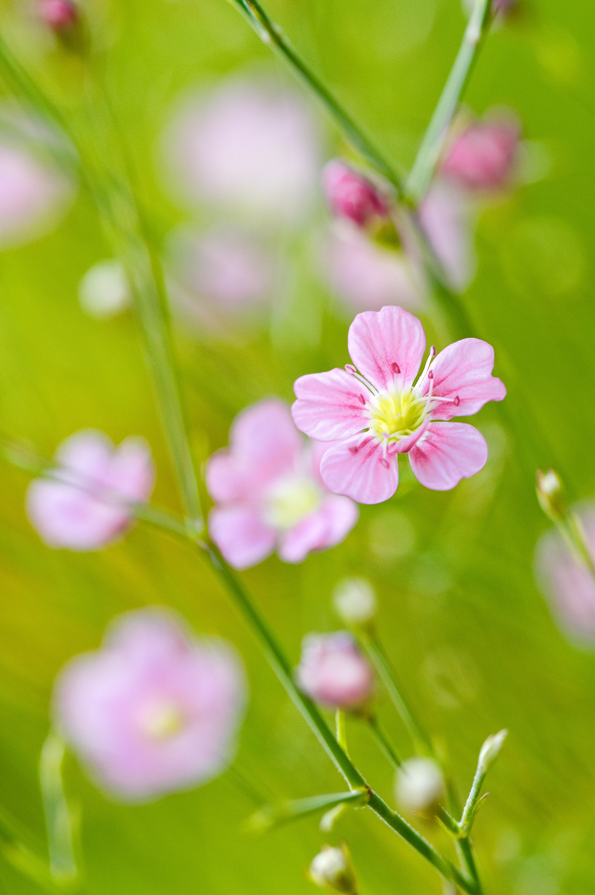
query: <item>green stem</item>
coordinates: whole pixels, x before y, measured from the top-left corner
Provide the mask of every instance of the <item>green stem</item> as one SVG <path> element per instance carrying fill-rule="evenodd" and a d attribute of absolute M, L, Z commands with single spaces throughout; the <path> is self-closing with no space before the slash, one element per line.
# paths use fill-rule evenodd
<path fill-rule="evenodd" d="M 326 86 L 312 71 L 286 38 L 278 25 L 273 22 L 257 0 L 228 0 L 232 5 L 236 6 L 262 41 L 273 49 L 314 95 L 330 115 L 349 144 L 371 165 L 393 185 L 399 194 L 402 189 L 402 183 L 398 174 L 369 137 Z"/>
<path fill-rule="evenodd" d="M 64 888 L 57 884 L 52 877 L 46 862 L 38 856 L 29 844 L 25 844 L 28 837 L 25 831 L 21 831 L 16 822 L 0 807 L 0 854 L 9 864 L 34 883 L 44 892 L 54 895 L 64 895 Z"/>
<path fill-rule="evenodd" d="M 77 878 L 78 872 L 75 851 L 75 822 L 64 791 L 62 766 L 65 754 L 65 745 L 57 734 L 51 731 L 44 743 L 41 752 L 39 769 L 41 790 L 47 829 L 51 875 L 58 882 L 69 883 Z"/>
<path fill-rule="evenodd" d="M 380 642 L 376 635 L 362 638 L 362 644 L 401 719 L 406 727 L 414 743 L 419 750 L 434 757 L 435 751 L 430 738 L 417 720 L 406 699 L 403 695 L 394 670 L 391 666 Z"/>
<path fill-rule="evenodd" d="M 369 795 L 367 791 L 350 791 L 345 793 L 325 794 L 282 803 L 278 805 L 269 805 L 262 808 L 250 817 L 246 825 L 248 830 L 255 832 L 264 832 L 277 825 L 329 810 L 341 805 L 366 805 Z"/>
<path fill-rule="evenodd" d="M 379 746 L 383 753 L 396 771 L 401 767 L 401 761 L 385 729 L 377 715 L 372 715 L 367 718 L 370 727 Z"/>
<path fill-rule="evenodd" d="M 405 186 L 405 193 L 408 200 L 415 208 L 425 195 L 431 183 L 443 148 L 449 125 L 458 106 L 476 61 L 491 19 L 491 0 L 477 0 L 465 31 L 462 43 L 438 103 L 429 124 Z"/>

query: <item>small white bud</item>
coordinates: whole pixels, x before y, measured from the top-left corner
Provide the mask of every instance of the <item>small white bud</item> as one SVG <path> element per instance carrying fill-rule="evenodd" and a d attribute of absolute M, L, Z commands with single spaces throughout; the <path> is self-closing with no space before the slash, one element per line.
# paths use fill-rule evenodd
<path fill-rule="evenodd" d="M 566 516 L 566 510 L 564 488 L 561 480 L 555 470 L 549 469 L 547 472 L 537 471 L 537 496 L 541 507 L 547 516 L 554 521 L 561 521 Z"/>
<path fill-rule="evenodd" d="M 414 757 L 404 762 L 397 773 L 395 793 L 397 804 L 401 810 L 411 813 L 430 815 L 434 814 L 440 801 L 444 797 L 445 786 L 443 774 L 438 764 L 433 759 L 422 757 Z"/>
<path fill-rule="evenodd" d="M 363 578 L 354 577 L 342 580 L 337 586 L 333 594 L 333 602 L 335 610 L 340 618 L 347 626 L 361 626 L 369 624 L 374 618 L 376 613 L 376 598 L 374 590 L 370 582 Z"/>
<path fill-rule="evenodd" d="M 508 730 L 504 729 L 493 735 L 488 737 L 481 748 L 478 763 L 478 767 L 484 774 L 497 757 L 508 734 Z"/>
<path fill-rule="evenodd" d="M 321 888 L 325 888 L 347 895 L 356 895 L 357 887 L 355 876 L 346 845 L 339 848 L 325 846 L 321 852 L 313 859 L 309 869 L 309 874 L 311 881 Z"/>
<path fill-rule="evenodd" d="M 125 273 L 120 262 L 115 259 L 100 262 L 91 267 L 83 277 L 79 285 L 79 301 L 84 311 L 93 317 L 102 319 L 114 316 L 129 307 L 131 303 L 130 293 Z"/>

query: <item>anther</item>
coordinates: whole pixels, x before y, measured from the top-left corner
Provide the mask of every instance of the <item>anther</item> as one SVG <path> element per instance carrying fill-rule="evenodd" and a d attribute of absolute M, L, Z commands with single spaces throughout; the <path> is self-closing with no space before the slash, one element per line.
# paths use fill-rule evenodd
<path fill-rule="evenodd" d="M 356 373 L 356 369 L 354 365 L 350 364 L 346 364 L 345 366 L 345 370 L 349 373 L 351 374 L 355 374 Z"/>
<path fill-rule="evenodd" d="M 394 374 L 400 374 L 400 369 L 397 363 L 393 362 L 391 365 L 391 368 Z"/>
<path fill-rule="evenodd" d="M 433 371 L 431 370 L 429 370 L 427 375 L 428 377 L 428 379 L 432 380 L 434 376 Z"/>
<path fill-rule="evenodd" d="M 358 397 L 359 400 L 362 405 L 365 405 L 366 403 L 365 397 L 361 394 L 359 394 Z"/>
<path fill-rule="evenodd" d="M 350 445 L 349 450 L 352 454 L 357 454 L 358 450 L 359 450 L 358 446 L 351 446 Z"/>
<path fill-rule="evenodd" d="M 455 407 L 460 405 L 460 399 L 458 395 L 457 395 L 454 400 Z"/>
<path fill-rule="evenodd" d="M 379 461 L 382 466 L 386 468 L 389 468 L 389 463 L 386 459 L 382 458 Z"/>

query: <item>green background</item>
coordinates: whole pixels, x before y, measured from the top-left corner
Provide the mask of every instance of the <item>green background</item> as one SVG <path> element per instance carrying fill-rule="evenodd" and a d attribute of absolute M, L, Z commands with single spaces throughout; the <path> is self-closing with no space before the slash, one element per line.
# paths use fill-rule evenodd
<path fill-rule="evenodd" d="M 449 493 L 428 492 L 404 474 L 396 497 L 384 505 L 362 508 L 360 523 L 344 544 L 293 568 L 273 558 L 242 576 L 295 662 L 304 633 L 337 628 L 329 595 L 345 574 L 365 575 L 378 586 L 380 632 L 421 719 L 448 749 L 462 792 L 469 786 L 480 744 L 488 734 L 509 727 L 509 740 L 489 779 L 490 798 L 477 820 L 475 839 L 488 895 L 583 895 L 595 887 L 593 746 L 595 659 L 562 638 L 533 579 L 534 544 L 547 524 L 535 502 L 534 468 L 557 464 L 574 500 L 595 494 L 595 436 L 591 243 L 595 237 L 593 54 L 595 31 L 591 0 L 528 0 L 523 17 L 489 36 L 466 98 L 476 112 L 498 104 L 510 105 L 522 118 L 525 136 L 545 160 L 543 176 L 482 213 L 477 230 L 478 274 L 462 299 L 477 334 L 496 345 L 496 371 L 508 384 L 506 411 L 488 406 L 478 419 L 492 451 L 486 470 Z M 219 634 L 235 642 L 247 665 L 251 697 L 235 766 L 267 800 L 341 790 L 339 778 L 281 689 L 217 580 L 189 549 L 139 524 L 123 542 L 95 554 L 79 555 L 46 549 L 24 515 L 25 475 L 0 467 L 0 803 L 43 842 L 43 816 L 37 780 L 38 752 L 48 731 L 52 679 L 69 656 L 98 645 L 107 622 L 123 610 L 161 603 L 179 609 L 198 632 Z M 150 441 L 158 466 L 155 502 L 178 511 L 180 507 L 133 314 L 100 323 L 83 315 L 77 300 L 77 283 L 90 265 L 110 254 L 90 199 L 83 191 L 57 231 L 29 246 L 0 253 L 0 419 L 2 431 L 27 439 L 47 457 L 69 433 L 88 426 L 104 430 L 115 440 L 140 433 Z M 198 790 L 144 806 L 123 807 L 104 798 L 69 759 L 67 789 L 81 808 L 86 891 L 95 895 L 306 893 L 314 890 L 302 873 L 325 840 L 311 818 L 256 839 L 242 832 L 242 822 L 259 804 L 230 772 Z M 273 0 L 268 11 L 399 167 L 409 166 L 457 50 L 465 22 L 458 0 Z M 162 236 L 183 217 L 162 191 L 155 159 L 170 105 L 184 88 L 253 65 L 285 84 L 292 81 L 225 0 L 128 0 L 111 5 L 104 76 L 155 226 Z M 323 208 L 296 241 L 289 264 L 297 283 L 294 298 L 277 309 L 271 327 L 240 344 L 176 337 L 197 458 L 224 444 L 235 412 L 269 393 L 291 399 L 295 376 L 345 363 L 348 318 L 336 313 L 304 262 L 305 250 L 325 220 Z M 364 895 L 410 895 L 441 891 L 437 875 L 370 812 L 352 812 L 329 839 L 349 841 Z M 376 788 L 392 802 L 392 773 L 356 722 L 349 729 L 351 753 Z M 50 50 L 38 67 L 64 92 L 78 90 L 76 66 Z M 0 27 L 33 61 L 19 4 L 3 1 Z M 0 891 L 35 894 L 37 888 L 1 862 Z M 408 741 L 388 703 L 382 706 L 384 721 L 405 755 Z M 341 146 L 333 127 L 323 117 L 329 158 Z M 447 849 L 439 832 L 424 831 Z M 431 312 L 423 322 L 433 333 Z"/>

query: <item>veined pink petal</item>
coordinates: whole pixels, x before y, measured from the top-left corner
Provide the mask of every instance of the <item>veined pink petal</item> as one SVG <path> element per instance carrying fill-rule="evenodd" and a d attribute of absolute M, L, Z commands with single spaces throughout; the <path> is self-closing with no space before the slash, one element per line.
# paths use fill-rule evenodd
<path fill-rule="evenodd" d="M 488 453 L 487 445 L 483 436 L 476 428 L 468 424 L 458 423 L 437 422 L 430 425 L 426 434 L 412 449 L 409 454 L 412 470 L 422 485 L 433 490 L 449 490 L 455 487 L 463 478 L 467 478 L 477 473 L 486 464 Z"/>
<path fill-rule="evenodd" d="M 438 354 L 432 365 L 433 377 L 433 395 L 459 399 L 458 403 L 445 403 L 437 405 L 431 415 L 436 419 L 444 419 L 475 414 L 490 400 L 502 400 L 506 394 L 506 389 L 501 380 L 491 376 L 494 364 L 494 349 L 485 341 L 473 338 L 467 338 L 451 344 Z M 428 392 L 429 382 L 425 381 L 424 394 Z"/>
<path fill-rule="evenodd" d="M 264 522 L 258 509 L 245 504 L 214 507 L 209 516 L 209 531 L 213 540 L 227 561 L 236 569 L 246 569 L 262 561 L 274 550 L 276 539 L 276 532 Z"/>
<path fill-rule="evenodd" d="M 390 498 L 396 491 L 398 484 L 398 472 L 397 457 L 393 446 L 389 446 L 385 457 L 383 447 L 374 438 L 357 435 L 350 439 L 332 445 L 323 457 L 321 464 L 321 475 L 327 487 L 333 492 L 347 496 L 363 504 L 373 504 L 382 502 Z"/>
<path fill-rule="evenodd" d="M 410 386 L 419 370 L 425 349 L 426 341 L 422 324 L 416 317 L 402 308 L 394 306 L 386 306 L 377 312 L 369 311 L 358 314 L 351 325 L 348 337 L 348 349 L 353 362 L 358 369 L 373 385 L 382 390 L 395 383 L 398 389 Z"/>
<path fill-rule="evenodd" d="M 364 407 L 370 395 L 366 388 L 353 376 L 343 370 L 336 368 L 328 372 L 304 375 L 295 382 L 294 388 L 297 400 L 292 407 L 292 413 L 295 424 L 299 429 L 312 438 L 322 441 L 335 441 L 352 435 L 368 426 L 368 419 L 364 413 Z"/>
<path fill-rule="evenodd" d="M 304 519 L 282 536 L 278 551 L 280 558 L 287 562 L 297 563 L 303 561 L 311 551 L 325 549 L 334 546 L 344 540 L 355 524 L 358 518 L 359 512 L 356 504 L 348 498 L 334 495 L 325 498 L 319 510 Z"/>

